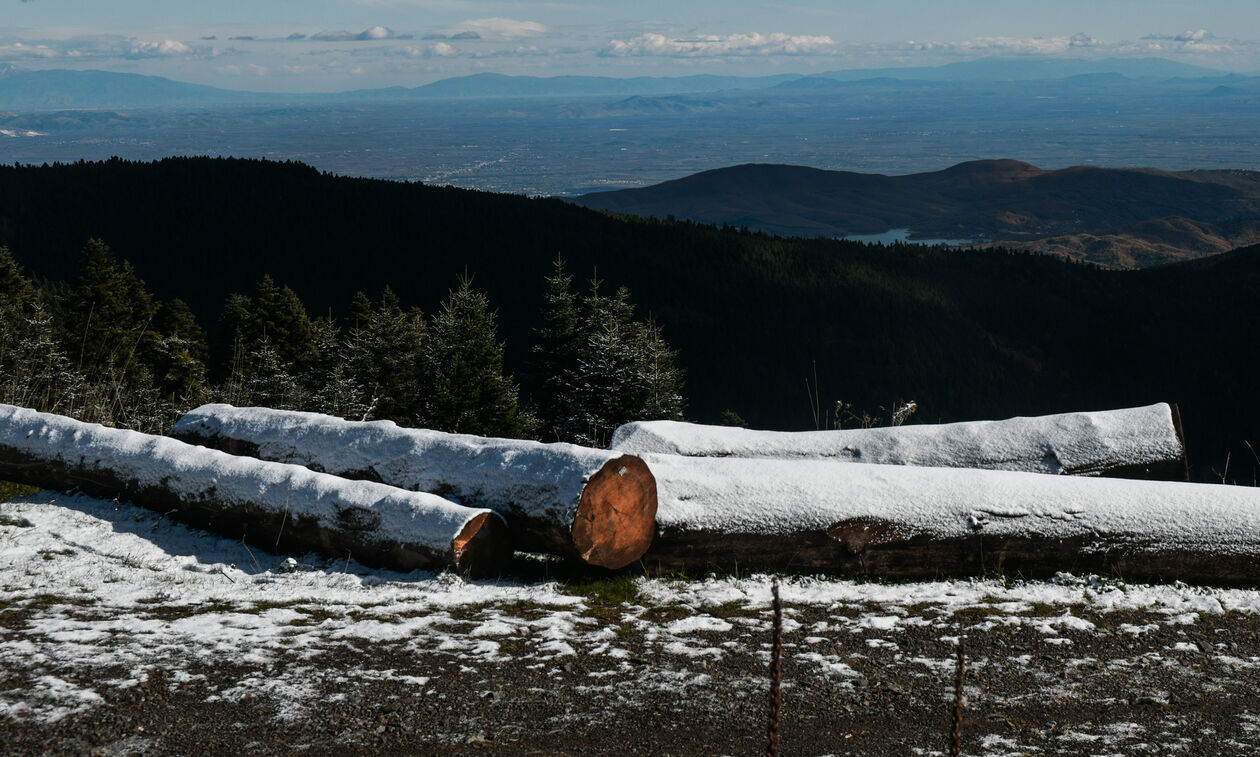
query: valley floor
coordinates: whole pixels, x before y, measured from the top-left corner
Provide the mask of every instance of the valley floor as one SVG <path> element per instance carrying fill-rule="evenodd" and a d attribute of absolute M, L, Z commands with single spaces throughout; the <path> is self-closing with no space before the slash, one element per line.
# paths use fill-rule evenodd
<path fill-rule="evenodd" d="M 542 579 L 467 582 L 451 575 L 385 573 L 342 560 L 292 563 L 128 505 L 43 493 L 0 505 L 0 739 L 7 753 L 186 754 L 308 753 L 521 754 L 744 754 L 764 752 L 771 620 L 768 576 L 706 579 L 624 578 L 585 583 Z M 961 637 L 967 651 L 963 754 L 1254 754 L 1260 752 L 1260 591 L 1141 585 L 1064 575 L 1049 583 L 994 580 L 890 584 L 784 577 L 786 612 L 782 750 L 784 754 L 942 754 L 948 749 L 957 643 Z"/>

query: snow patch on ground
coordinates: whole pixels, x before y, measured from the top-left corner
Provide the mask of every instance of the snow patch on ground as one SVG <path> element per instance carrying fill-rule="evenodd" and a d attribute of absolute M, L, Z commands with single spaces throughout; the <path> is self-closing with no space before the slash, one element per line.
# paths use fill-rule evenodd
<path fill-rule="evenodd" d="M 449 661 L 446 667 L 403 678 L 386 666 L 361 671 L 342 689 L 393 676 L 414 686 L 511 660 L 561 671 L 575 659 L 604 659 L 620 680 L 607 676 L 587 680 L 616 689 L 626 702 L 649 701 L 653 692 L 684 686 L 707 695 L 705 667 L 724 662 L 739 650 L 753 650 L 768 663 L 772 582 L 770 576 L 693 580 L 637 579 L 635 599 L 592 615 L 594 601 L 553 581 L 465 580 L 448 573 L 372 571 L 352 561 L 300 556 L 297 570 L 281 571 L 287 559 L 174 523 L 157 513 L 116 502 L 42 493 L 0 505 L 0 661 L 0 717 L 52 723 L 99 705 L 107 691 L 140 686 L 159 671 L 171 685 L 208 680 L 197 668 L 251 663 L 251 672 L 208 694 L 226 701 L 266 700 L 281 719 L 298 717 L 327 682 L 318 658 L 343 646 L 403 643 Z M 1117 625 L 1120 633 L 1146 634 L 1199 622 L 1199 616 L 1260 612 L 1260 591 L 1136 585 L 1064 575 L 1046 582 L 979 580 L 884 584 L 801 577 L 778 579 L 785 607 L 786 663 L 794 676 L 815 675 L 838 687 L 853 687 L 867 654 L 891 654 L 929 676 L 950 677 L 954 659 L 899 651 L 892 635 L 905 625 L 939 629 L 940 639 L 951 646 L 979 620 L 1026 627 L 1051 645 L 1106 632 L 1081 615 L 1141 611 L 1147 623 Z M 1212 650 L 1211 659 L 1236 668 L 1255 668 L 1260 660 Z M 665 668 L 632 659 L 643 646 L 664 652 Z M 1015 653 L 999 661 L 973 660 L 975 670 L 989 664 L 1026 665 L 1033 656 Z M 1177 644 L 1165 662 L 1147 654 L 1145 664 L 1178 664 L 1192 648 Z M 756 695 L 764 682 L 751 672 L 742 695 Z M 255 670 L 272 666 L 265 678 Z"/>

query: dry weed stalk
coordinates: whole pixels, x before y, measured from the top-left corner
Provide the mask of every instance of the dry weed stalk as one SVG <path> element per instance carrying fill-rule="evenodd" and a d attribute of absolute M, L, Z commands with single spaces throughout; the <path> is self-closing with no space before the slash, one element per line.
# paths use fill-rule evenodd
<path fill-rule="evenodd" d="M 771 667 L 770 710 L 768 732 L 767 753 L 768 757 L 777 757 L 779 750 L 779 736 L 781 701 L 782 657 L 782 646 L 783 626 L 782 622 L 783 608 L 780 596 L 777 578 L 772 585 L 773 605 L 773 637 Z"/>

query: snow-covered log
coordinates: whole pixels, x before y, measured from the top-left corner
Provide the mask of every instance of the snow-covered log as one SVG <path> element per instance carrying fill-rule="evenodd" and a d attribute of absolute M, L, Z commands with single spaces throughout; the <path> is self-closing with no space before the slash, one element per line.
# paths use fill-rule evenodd
<path fill-rule="evenodd" d="M 306 466 L 341 476 L 370 479 L 411 490 L 432 492 L 469 506 L 492 508 L 506 517 L 518 548 L 579 558 L 592 565 L 616 569 L 638 560 L 650 545 L 655 528 L 656 492 L 653 475 L 638 457 L 571 445 L 491 438 L 400 427 L 391 421 L 353 422 L 319 414 L 213 404 L 195 409 L 178 421 L 171 436 L 235 453 Z"/>
<path fill-rule="evenodd" d="M 611 449 L 637 455 L 655 453 L 686 456 L 794 459 L 829 459 L 835 461 L 932 467 L 949 467 L 1162 480 L 1187 480 L 1188 471 L 1179 415 L 1175 406 L 1163 403 L 1139 408 L 1014 418 L 1008 420 L 808 432 L 778 432 L 664 421 L 633 422 L 616 429 Z"/>
<path fill-rule="evenodd" d="M 435 495 L 412 492 L 374 482 L 353 481 L 291 465 L 236 456 L 160 436 L 110 428 L 9 405 L 0 405 L 0 479 L 66 492 L 80 491 L 93 496 L 127 501 L 169 514 L 183 521 L 274 550 L 316 552 L 398 570 L 453 566 L 459 571 L 479 575 L 498 574 L 511 556 L 505 522 L 492 511 L 461 506 Z"/>
<path fill-rule="evenodd" d="M 838 465 L 827 461 L 644 456 L 659 485 L 658 534 L 644 561 L 648 568 L 695 571 L 763 568 L 917 579 L 998 571 L 1030 577 L 1052 575 L 1059 571 L 1090 572 L 1146 580 L 1180 580 L 1213 583 L 1260 583 L 1260 488 L 1045 475 L 1017 472 L 879 465 Z"/>

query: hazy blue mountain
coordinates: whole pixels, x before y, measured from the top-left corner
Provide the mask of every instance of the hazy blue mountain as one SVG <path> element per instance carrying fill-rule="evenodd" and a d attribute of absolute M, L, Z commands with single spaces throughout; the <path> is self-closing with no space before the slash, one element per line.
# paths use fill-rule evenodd
<path fill-rule="evenodd" d="M 446 79 L 411 89 L 399 86 L 332 93 L 301 94 L 236 91 L 174 81 L 160 77 L 92 70 L 82 71 L 57 69 L 26 71 L 7 66 L 0 68 L 0 111 L 31 111 L 69 109 L 205 106 L 243 103 L 300 104 L 450 98 L 617 96 L 665 95 L 763 89 L 798 77 L 794 74 L 757 77 L 698 75 L 682 77 L 647 77 L 621 78 L 582 76 L 537 77 L 482 74 Z"/>
<path fill-rule="evenodd" d="M 159 77 L 91 70 L 83 71 L 57 69 L 28 71 L 8 66 L 0 67 L 0 111 L 26 112 L 67 109 L 152 108 L 260 103 L 317 105 L 326 103 L 383 102 L 446 98 L 451 99 L 573 97 L 592 96 L 645 97 L 725 92 L 733 93 L 772 89 L 783 90 L 835 89 L 846 82 L 862 82 L 868 86 L 902 87 L 908 81 L 935 83 L 996 81 L 1070 80 L 1091 86 L 1130 79 L 1220 79 L 1219 84 L 1239 78 L 1216 71 L 1160 58 L 1089 61 L 1050 59 L 988 59 L 928 67 L 847 70 L 806 77 L 794 74 L 753 77 L 707 75 L 621 78 L 590 76 L 532 77 L 487 73 L 446 79 L 413 88 L 399 86 L 323 94 L 265 93 L 230 90 L 181 82 Z"/>
<path fill-rule="evenodd" d="M 428 97 L 516 97 L 614 95 L 661 95 L 755 89 L 770 87 L 800 77 L 795 74 L 754 77 L 699 75 L 680 77 L 643 77 L 623 78 L 584 76 L 564 76 L 550 77 L 512 76 L 490 73 L 485 73 L 442 80 L 410 90 L 410 95 Z"/>
<path fill-rule="evenodd" d="M 1059 79 L 1088 74 L 1119 74 L 1132 78 L 1199 78 L 1225 75 L 1227 72 L 1202 67 L 1161 58 L 1111 58 L 1096 60 L 1044 58 L 985 58 L 930 67 L 918 67 L 838 70 L 824 73 L 823 77 L 846 80 L 881 78 L 939 81 L 1002 81 Z"/>
<path fill-rule="evenodd" d="M 161 77 L 90 70 L 81 71 L 56 69 L 28 71 L 8 67 L 0 70 L 0 110 L 23 111 L 96 108 L 129 108 L 224 104 L 236 102 L 259 102 L 268 98 L 265 94 L 229 90 L 175 81 Z"/>

